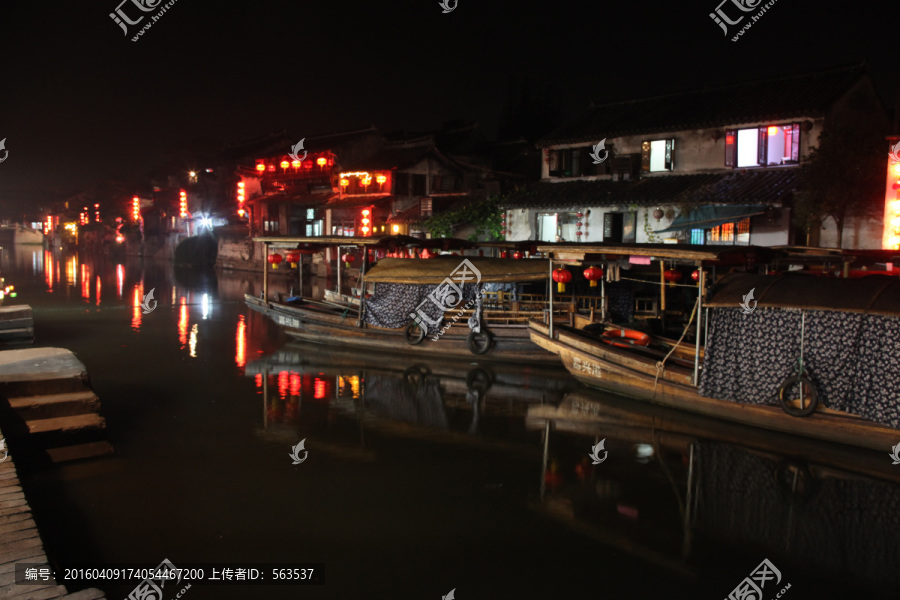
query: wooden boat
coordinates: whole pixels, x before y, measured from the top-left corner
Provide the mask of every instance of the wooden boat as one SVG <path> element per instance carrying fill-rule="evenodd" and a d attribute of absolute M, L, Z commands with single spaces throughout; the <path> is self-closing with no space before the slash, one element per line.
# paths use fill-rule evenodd
<path fill-rule="evenodd" d="M 531 341 L 527 321 L 534 318 L 546 319 L 544 291 L 550 276 L 546 261 L 533 259 L 515 260 L 474 256 L 437 256 L 425 259 L 378 257 L 390 251 L 391 243 L 400 245 L 404 253 L 417 243 L 425 247 L 441 241 L 391 237 L 327 239 L 315 238 L 258 238 L 267 248 L 323 248 L 337 246 L 362 249 L 361 283 L 351 296 L 338 292 L 321 300 L 304 297 L 298 301 L 269 300 L 268 275 L 264 276 L 262 297 L 245 295 L 248 306 L 270 317 L 290 335 L 303 341 L 372 350 L 494 361 L 557 363 L 558 359 Z M 575 308 L 570 304 L 562 304 L 553 313 L 556 318 L 568 321 Z M 518 284 L 532 284 L 539 293 L 520 294 Z M 451 293 L 442 295 L 437 292 L 442 289 Z M 375 258 L 375 264 L 369 267 L 370 258 Z"/>
<path fill-rule="evenodd" d="M 655 248 L 587 246 L 549 249 L 555 261 L 583 264 L 604 264 L 629 256 L 660 261 L 660 273 L 666 272 L 664 263 L 696 266 L 698 275 L 691 321 L 683 332 L 700 331 L 691 344 L 653 337 L 650 349 L 616 347 L 602 340 L 602 326 L 575 317 L 581 328 L 530 322 L 532 340 L 560 357 L 568 370 L 580 381 L 592 387 L 707 416 L 843 444 L 888 451 L 900 438 L 900 405 L 896 391 L 897 367 L 893 336 L 900 333 L 900 282 L 895 278 L 838 279 L 798 275 L 734 273 L 723 278 L 705 299 L 707 272 L 732 257 L 755 253 L 752 265 L 760 264 L 760 249 L 692 247 Z M 854 343 L 834 343 L 828 336 L 843 328 Z M 854 379 L 839 378 L 850 371 L 860 375 Z M 658 285 L 665 295 L 666 283 L 662 277 Z M 865 357 L 858 351 L 863 336 Z M 886 339 L 873 342 L 870 337 L 879 335 Z"/>

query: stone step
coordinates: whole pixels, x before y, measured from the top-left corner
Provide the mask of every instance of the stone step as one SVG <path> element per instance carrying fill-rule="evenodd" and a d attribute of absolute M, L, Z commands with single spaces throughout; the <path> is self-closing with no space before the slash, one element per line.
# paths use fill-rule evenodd
<path fill-rule="evenodd" d="M 12 397 L 8 399 L 9 405 L 23 420 L 28 421 L 75 415 L 87 413 L 95 413 L 99 410 L 100 402 L 96 395 L 90 390 L 35 396 Z"/>
<path fill-rule="evenodd" d="M 6 330 L 20 328 L 33 328 L 33 320 L 30 316 L 26 318 L 20 318 L 0 319 L 0 330 Z"/>
<path fill-rule="evenodd" d="M 0 327 L 0 341 L 10 341 L 26 339 L 33 339 L 34 335 L 33 327 L 5 328 Z"/>
<path fill-rule="evenodd" d="M 26 421 L 26 425 L 30 434 L 63 433 L 76 432 L 91 429 L 105 429 L 105 419 L 97 414 L 92 413 L 72 416 Z"/>
<path fill-rule="evenodd" d="M 0 322 L 10 320 L 26 318 L 33 319 L 33 309 L 28 305 L 10 305 L 6 306 L 0 306 Z"/>
<path fill-rule="evenodd" d="M 106 441 L 93 442 L 47 449 L 46 451 L 53 463 L 58 463 L 110 455 L 114 454 L 114 448 Z"/>

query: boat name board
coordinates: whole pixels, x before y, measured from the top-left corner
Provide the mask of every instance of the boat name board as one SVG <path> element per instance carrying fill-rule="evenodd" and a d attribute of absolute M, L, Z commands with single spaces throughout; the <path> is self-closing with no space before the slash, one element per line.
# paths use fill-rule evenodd
<path fill-rule="evenodd" d="M 573 357 L 573 368 L 574 370 L 598 377 L 602 377 L 602 369 L 599 365 L 591 361 L 584 360 L 577 356 Z"/>
<path fill-rule="evenodd" d="M 300 323 L 299 319 L 285 316 L 283 315 L 277 315 L 277 322 L 281 325 L 285 326 L 300 329 Z"/>

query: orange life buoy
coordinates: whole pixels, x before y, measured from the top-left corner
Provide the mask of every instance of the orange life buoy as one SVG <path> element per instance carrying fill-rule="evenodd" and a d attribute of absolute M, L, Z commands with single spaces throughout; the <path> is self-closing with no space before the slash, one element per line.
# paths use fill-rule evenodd
<path fill-rule="evenodd" d="M 629 348 L 635 346 L 640 346 L 645 347 L 650 345 L 651 337 L 647 334 L 639 331 L 627 329 L 608 329 L 602 334 L 601 338 L 604 342 L 620 348 Z M 616 340 L 628 340 L 619 342 Z"/>

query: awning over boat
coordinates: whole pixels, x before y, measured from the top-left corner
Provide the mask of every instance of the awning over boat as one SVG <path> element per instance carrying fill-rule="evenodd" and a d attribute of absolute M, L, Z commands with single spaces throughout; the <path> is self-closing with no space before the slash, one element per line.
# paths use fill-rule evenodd
<path fill-rule="evenodd" d="M 544 280 L 549 278 L 549 270 L 547 261 L 538 259 L 524 259 L 518 260 L 455 256 L 441 256 L 430 259 L 408 259 L 388 258 L 380 259 L 366 274 L 364 279 L 368 282 L 401 283 L 406 284 L 439 284 L 455 273 L 465 259 L 471 264 L 468 271 L 480 274 L 481 282 L 491 283 L 508 282 L 520 282 Z"/>
<path fill-rule="evenodd" d="M 763 205 L 741 205 L 739 206 L 705 206 L 694 209 L 684 215 L 677 216 L 670 226 L 662 230 L 655 231 L 655 233 L 665 233 L 684 230 L 705 229 L 716 227 L 723 224 L 737 222 L 753 216 L 764 214 L 767 207 Z"/>
<path fill-rule="evenodd" d="M 729 246 L 672 244 L 538 244 L 537 251 L 550 254 L 555 260 L 577 262 L 601 261 L 607 259 L 617 259 L 623 256 L 636 256 L 675 261 L 720 261 L 732 258 L 753 263 L 769 260 L 783 253 L 768 247 L 748 246 Z"/>
<path fill-rule="evenodd" d="M 744 304 L 750 307 L 838 311 L 896 316 L 900 316 L 900 278 L 877 275 L 851 279 L 839 279 L 795 273 L 775 275 L 760 275 L 735 273 L 724 278 L 711 289 L 710 296 L 705 305 L 709 307 L 728 307 L 737 308 Z"/>
<path fill-rule="evenodd" d="M 275 248 L 293 248 L 298 247 L 315 249 L 339 246 L 349 247 L 354 246 L 363 246 L 383 248 L 438 248 L 444 250 L 473 248 L 481 244 L 466 240 L 453 238 L 440 238 L 424 239 L 402 235 L 358 237 L 348 236 L 319 236 L 315 237 L 287 236 L 268 236 L 252 238 L 254 242 L 266 243 Z"/>

